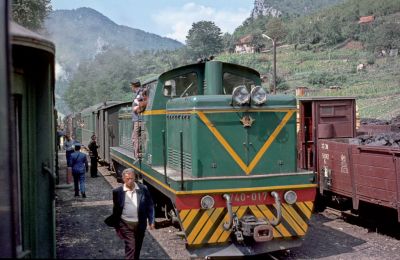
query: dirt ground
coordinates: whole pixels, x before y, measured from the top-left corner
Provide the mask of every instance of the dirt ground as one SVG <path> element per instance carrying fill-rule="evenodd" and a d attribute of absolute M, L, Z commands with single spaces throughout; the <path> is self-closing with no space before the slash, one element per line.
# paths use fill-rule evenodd
<path fill-rule="evenodd" d="M 65 164 L 65 153 L 60 153 L 60 182 L 56 189 L 56 250 L 57 258 L 66 259 L 124 259 L 124 242 L 118 238 L 113 228 L 108 227 L 104 223 L 104 219 L 112 213 L 112 188 L 119 185 L 112 176 L 99 174 L 98 178 L 91 178 L 89 173 L 86 174 L 86 192 L 87 198 L 78 197 L 74 197 L 74 192 L 73 185 L 67 183 Z M 170 258 L 159 245 L 153 236 L 146 232 L 145 238 L 141 254 L 141 259 L 168 259 Z"/>
<path fill-rule="evenodd" d="M 86 175 L 87 198 L 75 198 L 72 185 L 66 183 L 65 166 L 65 154 L 60 154 L 61 161 L 60 182 L 56 190 L 56 226 L 57 258 L 66 259 L 124 259 L 124 244 L 116 235 L 114 229 L 107 227 L 103 221 L 112 212 L 112 188 L 120 185 L 104 168 L 100 168 L 100 177 L 92 178 Z M 301 247 L 272 253 L 273 258 L 278 259 L 400 259 L 400 241 L 395 238 L 382 234 L 373 230 L 346 222 L 343 218 L 327 210 L 321 213 L 314 213 L 312 217 L 308 232 Z M 176 234 L 178 230 L 173 227 L 167 227 L 147 232 L 141 254 L 141 259 L 190 259 L 189 253 L 185 250 L 184 240 Z M 264 259 L 272 258 L 269 256 L 263 256 Z"/>

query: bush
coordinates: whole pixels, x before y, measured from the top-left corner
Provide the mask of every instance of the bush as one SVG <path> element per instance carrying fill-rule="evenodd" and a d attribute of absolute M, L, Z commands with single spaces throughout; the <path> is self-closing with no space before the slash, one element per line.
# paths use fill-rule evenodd
<path fill-rule="evenodd" d="M 289 89 L 290 87 L 288 83 L 286 82 L 282 82 L 279 84 L 277 84 L 277 91 L 284 91 Z"/>
<path fill-rule="evenodd" d="M 288 83 L 287 83 L 283 77 L 279 76 L 277 76 L 276 79 L 276 91 L 284 91 L 289 89 L 290 87 Z M 271 78 L 270 83 L 270 89 L 272 93 L 273 91 L 273 77 L 269 77 Z"/>
<path fill-rule="evenodd" d="M 375 63 L 375 59 L 374 55 L 370 55 L 367 59 L 367 63 L 370 65 L 373 65 Z"/>
<path fill-rule="evenodd" d="M 312 85 L 323 86 L 342 85 L 347 79 L 345 76 L 341 75 L 333 75 L 326 72 L 317 73 L 313 72 L 314 73 L 311 73 L 308 79 L 308 83 Z"/>

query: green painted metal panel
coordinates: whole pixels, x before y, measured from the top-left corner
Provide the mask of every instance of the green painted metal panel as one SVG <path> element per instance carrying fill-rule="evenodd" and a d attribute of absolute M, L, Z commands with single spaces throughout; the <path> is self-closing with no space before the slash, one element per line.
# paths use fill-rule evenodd
<path fill-rule="evenodd" d="M 0 57 L 3 57 L 0 61 L 0 115 L 0 145 L 0 150 L 2 151 L 2 155 L 0 158 L 0 164 L 2 168 L 0 172 L 0 176 L 2 187 L 0 191 L 0 209 L 1 207 L 0 216 L 1 220 L 0 225 L 0 258 L 16 258 L 15 247 L 13 242 L 13 238 L 15 235 L 15 225 L 10 225 L 13 221 L 15 214 L 13 210 L 13 204 L 14 202 L 13 195 L 15 191 L 13 185 L 15 183 L 12 178 L 15 175 L 13 171 L 14 166 L 10 163 L 13 157 L 11 147 L 13 146 L 11 137 L 13 133 L 13 129 L 11 127 L 10 118 L 12 118 L 10 106 L 10 75 L 11 67 L 9 47 L 9 34 L 8 30 L 9 26 L 8 15 L 9 1 L 0 1 Z"/>
<path fill-rule="evenodd" d="M 55 218 L 54 201 L 55 145 L 54 91 L 54 56 L 46 52 L 24 47 L 14 46 L 13 51 L 14 81 L 15 91 L 14 105 L 17 112 L 16 124 L 20 146 L 16 149 L 20 164 L 18 165 L 19 171 L 21 212 L 22 246 L 22 254 L 30 252 L 28 256 L 35 258 L 55 258 Z"/>
<path fill-rule="evenodd" d="M 166 129 L 166 114 L 160 115 L 146 116 L 144 117 L 146 124 L 146 129 L 148 138 L 146 147 L 147 149 L 145 153 L 146 162 L 154 166 L 158 166 L 163 165 L 163 149 L 162 145 L 163 143 L 162 131 Z"/>
<path fill-rule="evenodd" d="M 208 95 L 204 96 L 195 96 L 182 98 L 178 98 L 174 99 L 167 103 L 167 110 L 182 110 L 194 108 L 195 109 L 217 109 L 242 110 L 255 109 L 259 110 L 266 109 L 274 109 L 295 108 L 295 97 L 288 95 L 268 95 L 266 104 L 258 106 L 231 106 L 232 100 L 231 95 Z"/>
<path fill-rule="evenodd" d="M 198 96 L 171 100 L 167 105 L 167 125 L 168 133 L 167 144 L 174 149 L 179 149 L 179 131 L 184 132 L 184 152 L 191 156 L 192 164 L 191 172 L 194 177 L 217 176 L 225 176 L 249 174 L 262 174 L 282 172 L 296 172 L 296 114 L 294 113 L 296 102 L 294 97 L 270 96 L 267 105 L 259 107 L 235 107 L 229 106 L 230 96 L 214 95 L 212 96 Z M 256 162 L 252 170 L 248 172 L 239 167 L 239 161 L 248 168 L 268 140 L 272 140 L 268 148 Z M 244 116 L 249 116 L 254 120 L 252 126 L 244 128 L 241 122 Z M 213 133 L 196 111 L 203 112 L 203 116 L 210 122 L 217 133 Z M 274 132 L 286 116 L 290 116 L 288 121 L 278 133 Z M 228 151 L 231 147 L 234 154 Z"/>
<path fill-rule="evenodd" d="M 306 185 L 314 183 L 314 173 L 309 171 L 305 172 L 299 173 L 289 173 L 271 176 L 269 175 L 245 178 L 223 178 L 217 179 L 213 178 L 189 179 L 184 179 L 184 191 L 211 190 L 216 191 L 226 189 L 239 189 L 249 187 L 254 187 L 252 188 L 261 187 L 285 186 L 292 185 Z M 165 195 L 170 195 L 176 191 L 181 191 L 181 184 L 180 180 L 173 180 L 168 177 L 168 185 L 165 184 L 164 177 L 162 173 L 155 171 L 150 165 L 142 164 L 141 169 L 143 178 L 147 181 L 152 183 L 161 190 L 171 190 Z M 137 161 L 135 164 L 134 160 L 125 154 L 111 148 L 110 150 L 111 156 L 125 167 L 133 167 L 139 170 L 139 165 Z"/>
<path fill-rule="evenodd" d="M 211 61 L 212 62 L 207 62 L 205 68 L 205 72 L 206 78 L 205 76 L 206 85 L 204 93 L 206 95 L 211 95 L 222 94 L 221 90 L 222 82 L 222 64 L 221 62 Z"/>
<path fill-rule="evenodd" d="M 133 147 L 131 139 L 132 129 L 132 124 L 130 112 L 131 109 L 125 108 L 121 108 L 119 112 L 119 146 L 131 151 L 133 151 Z"/>

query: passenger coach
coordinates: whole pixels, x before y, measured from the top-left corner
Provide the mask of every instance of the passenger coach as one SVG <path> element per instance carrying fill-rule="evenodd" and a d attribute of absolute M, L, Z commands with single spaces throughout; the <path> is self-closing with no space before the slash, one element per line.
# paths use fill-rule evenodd
<path fill-rule="evenodd" d="M 55 258 L 55 198 L 54 194 L 56 151 L 55 137 L 54 82 L 54 57 L 55 49 L 54 44 L 41 36 L 15 23 L 7 22 L 7 1 L 1 1 L 0 44 L 1 57 L 0 116 L 0 148 L 1 152 L 0 161 L 1 168 L 0 177 L 2 186 L 0 190 L 0 258 Z"/>

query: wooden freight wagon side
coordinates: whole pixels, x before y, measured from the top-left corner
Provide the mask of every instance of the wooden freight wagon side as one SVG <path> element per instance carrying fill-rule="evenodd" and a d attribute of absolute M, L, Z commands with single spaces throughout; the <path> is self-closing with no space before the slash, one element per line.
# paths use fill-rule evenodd
<path fill-rule="evenodd" d="M 320 191 L 330 191 L 336 194 L 352 198 L 353 208 L 358 210 L 359 201 L 363 201 L 374 204 L 396 209 L 398 213 L 398 219 L 400 222 L 400 149 L 385 147 L 375 147 L 355 144 L 357 139 L 332 139 L 330 140 L 319 140 L 319 161 Z"/>
<path fill-rule="evenodd" d="M 356 185 L 358 200 L 361 200 L 376 204 L 382 205 L 388 207 L 397 209 L 399 214 L 399 222 L 400 220 L 400 170 L 399 166 L 400 150 L 387 147 L 382 147 L 352 146 L 352 161 Z"/>
<path fill-rule="evenodd" d="M 349 161 L 351 158 L 351 149 L 347 139 L 334 139 L 324 140 L 320 139 L 318 144 L 319 150 L 318 160 L 319 159 L 318 165 L 320 166 L 319 173 L 320 174 L 319 181 L 320 192 L 323 193 L 324 190 L 328 190 L 349 197 L 353 197 L 354 190 L 352 185 L 354 177 L 350 169 Z"/>

